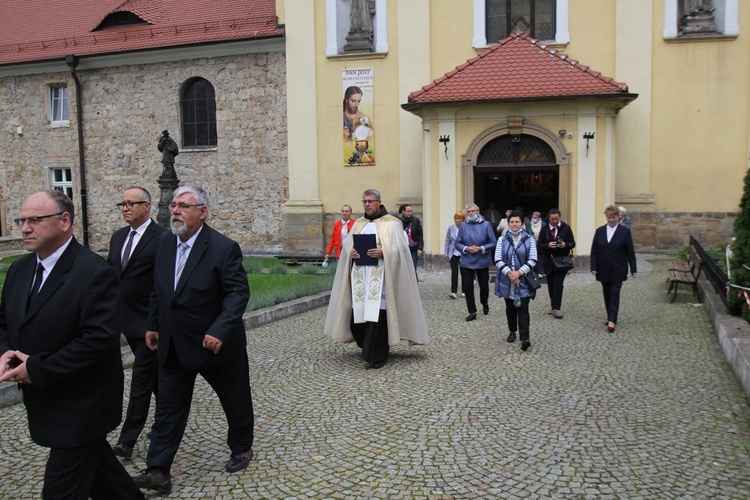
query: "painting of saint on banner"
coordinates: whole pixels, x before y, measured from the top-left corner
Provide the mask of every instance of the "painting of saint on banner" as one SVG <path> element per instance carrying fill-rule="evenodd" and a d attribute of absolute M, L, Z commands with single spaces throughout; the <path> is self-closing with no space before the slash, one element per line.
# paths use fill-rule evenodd
<path fill-rule="evenodd" d="M 342 70 L 343 92 L 343 128 L 344 166 L 375 166 L 375 147 L 373 115 L 373 67 L 364 69 L 346 69 Z"/>

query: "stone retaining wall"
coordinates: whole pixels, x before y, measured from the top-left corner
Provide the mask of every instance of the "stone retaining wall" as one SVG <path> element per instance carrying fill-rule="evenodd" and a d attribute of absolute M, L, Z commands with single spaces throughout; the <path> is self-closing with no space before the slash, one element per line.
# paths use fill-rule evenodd
<path fill-rule="evenodd" d="M 651 213 L 647 212 L 635 213 L 627 212 L 633 219 L 633 237 L 636 250 L 679 250 L 689 244 L 689 237 L 691 233 L 705 247 L 711 247 L 727 243 L 731 240 L 736 213 L 708 212 L 681 213 L 675 212 Z"/>

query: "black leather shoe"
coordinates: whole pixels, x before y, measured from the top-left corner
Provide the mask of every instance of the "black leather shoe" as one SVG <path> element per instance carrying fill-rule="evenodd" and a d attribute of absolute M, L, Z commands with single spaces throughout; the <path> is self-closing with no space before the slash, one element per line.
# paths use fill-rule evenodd
<path fill-rule="evenodd" d="M 115 455 L 122 458 L 132 458 L 133 447 L 119 441 L 112 449 Z"/>
<path fill-rule="evenodd" d="M 507 338 L 507 342 L 509 343 L 513 343 L 517 339 L 516 334 L 515 332 L 511 332 L 508 336 Z"/>
<path fill-rule="evenodd" d="M 379 369 L 385 366 L 386 362 L 385 360 L 381 361 L 373 362 L 370 367 L 372 369 Z"/>
<path fill-rule="evenodd" d="M 253 451 L 251 449 L 243 453 L 236 453 L 232 454 L 229 460 L 226 465 L 226 471 L 232 473 L 247 468 L 253 456 Z"/>
<path fill-rule="evenodd" d="M 159 469 L 154 468 L 152 469 L 148 469 L 139 476 L 132 477 L 133 480 L 138 487 L 142 489 L 148 489 L 167 494 L 171 492 L 172 485 L 171 484 L 172 475 L 166 474 Z"/>
<path fill-rule="evenodd" d="M 472 321 L 476 319 L 477 315 L 476 313 L 471 313 L 466 317 L 466 321 Z"/>
<path fill-rule="evenodd" d="M 489 313 L 489 308 L 488 306 L 484 306 L 483 309 L 483 313 L 484 315 L 488 315 Z"/>
<path fill-rule="evenodd" d="M 528 349 L 531 345 L 530 341 L 526 340 L 521 342 L 521 350 L 524 351 L 528 350 Z"/>

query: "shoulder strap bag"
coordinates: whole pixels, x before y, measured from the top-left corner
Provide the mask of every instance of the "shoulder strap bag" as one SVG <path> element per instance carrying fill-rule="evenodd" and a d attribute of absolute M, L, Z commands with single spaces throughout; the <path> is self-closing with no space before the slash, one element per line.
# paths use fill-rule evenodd
<path fill-rule="evenodd" d="M 532 267 L 529 272 L 530 273 L 525 274 L 524 277 L 528 287 L 533 290 L 541 289 L 541 284 L 537 273 Z M 513 245 L 512 236 L 511 236 L 509 244 L 513 246 L 513 249 L 519 264 L 522 262 L 517 252 L 515 245 Z M 526 236 L 519 242 L 525 244 L 526 240 L 530 237 Z"/>

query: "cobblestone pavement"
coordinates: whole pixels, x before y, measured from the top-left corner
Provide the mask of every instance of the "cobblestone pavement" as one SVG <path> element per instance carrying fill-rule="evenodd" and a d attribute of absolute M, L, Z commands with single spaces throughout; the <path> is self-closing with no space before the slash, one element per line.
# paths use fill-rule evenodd
<path fill-rule="evenodd" d="M 322 335 L 325 307 L 250 331 L 248 337 L 256 420 L 255 458 L 246 472 L 226 474 L 225 420 L 216 398 L 204 382 L 198 384 L 189 426 L 175 463 L 173 498 L 660 498 L 748 498 L 750 494 L 750 412 L 739 387 L 725 361 L 704 309 L 691 304 L 694 299 L 688 290 L 679 292 L 677 302 L 669 305 L 665 282 L 666 257 L 639 256 L 640 276 L 624 284 L 621 317 L 615 334 L 606 333 L 600 287 L 588 273 L 577 273 L 567 278 L 563 303 L 565 318 L 559 321 L 545 314 L 549 306 L 545 287 L 531 306 L 531 350 L 522 353 L 519 343 L 507 344 L 503 304 L 492 295 L 490 315 L 467 324 L 464 301 L 448 299 L 447 272 L 420 272 L 420 285 L 433 343 L 425 347 L 396 346 L 388 364 L 382 370 L 366 370 L 355 345 L 337 345 Z M 0 410 L 0 498 L 39 498 L 46 451 L 30 442 L 22 404 Z M 143 436 L 126 466 L 132 473 L 144 468 L 147 443 Z"/>

